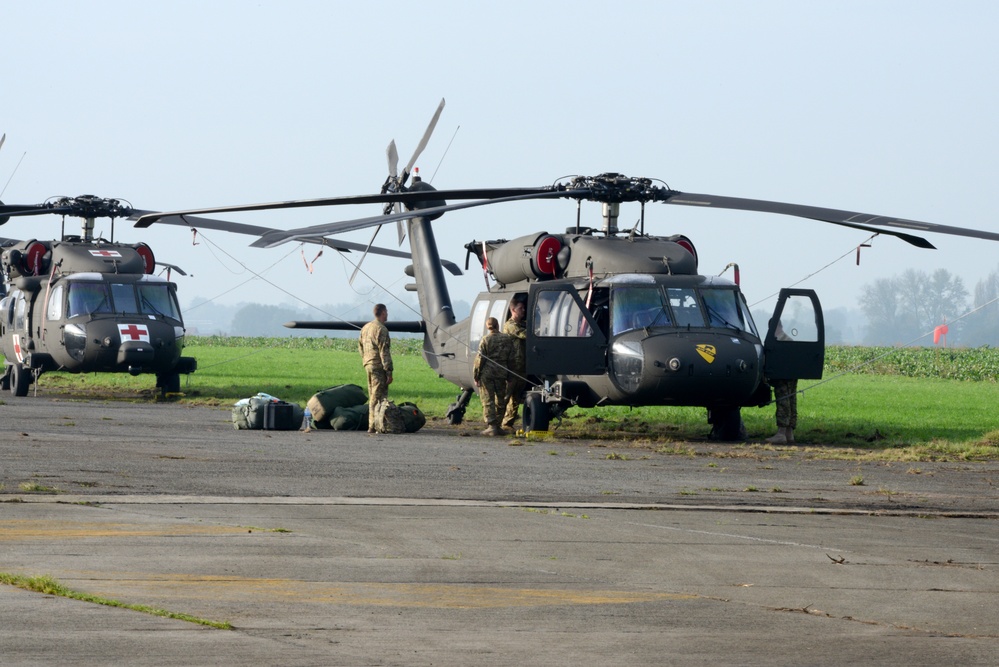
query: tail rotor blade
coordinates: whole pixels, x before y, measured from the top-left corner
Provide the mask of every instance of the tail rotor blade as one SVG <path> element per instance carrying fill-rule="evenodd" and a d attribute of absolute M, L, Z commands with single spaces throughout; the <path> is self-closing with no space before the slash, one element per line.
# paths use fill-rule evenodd
<path fill-rule="evenodd" d="M 405 184 L 417 160 L 429 141 L 445 105 L 445 100 L 443 97 L 438 106 L 432 119 L 425 132 L 412 157 L 404 170 L 400 181 Z"/>
<path fill-rule="evenodd" d="M 394 179 L 398 174 L 398 165 L 399 157 L 396 145 L 393 138 L 387 148 L 386 151 L 389 175 Z"/>
<path fill-rule="evenodd" d="M 413 170 L 416 162 L 426 147 L 431 137 L 445 105 L 445 99 L 442 98 L 425 132 L 406 167 L 398 180 L 400 187 L 404 186 Z M 406 229 L 404 221 L 398 219 L 397 224 L 398 245 L 402 246 L 406 236 Z M 394 210 L 397 213 L 401 212 L 401 205 L 396 202 Z"/>

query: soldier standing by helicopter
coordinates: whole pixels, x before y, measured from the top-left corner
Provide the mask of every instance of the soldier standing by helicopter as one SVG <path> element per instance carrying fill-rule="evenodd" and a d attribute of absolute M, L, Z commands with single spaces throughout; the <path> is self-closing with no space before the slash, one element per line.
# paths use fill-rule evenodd
<path fill-rule="evenodd" d="M 513 298 L 510 308 L 510 316 L 503 326 L 503 333 L 511 337 L 513 345 L 513 357 L 511 365 L 512 377 L 509 387 L 509 395 L 507 400 L 502 424 L 504 428 L 515 430 L 515 424 L 518 417 L 518 409 L 521 404 L 525 384 L 526 364 L 526 296 L 518 295 Z"/>
<path fill-rule="evenodd" d="M 384 323 L 388 318 L 387 307 L 380 303 L 375 305 L 373 311 L 374 319 L 362 327 L 358 342 L 358 348 L 367 374 L 369 397 L 368 433 L 376 433 L 374 425 L 375 406 L 381 401 L 387 399 L 388 386 L 393 380 L 393 366 L 390 349 L 390 338 L 388 330 Z"/>
<path fill-rule="evenodd" d="M 507 432 L 501 427 L 502 413 L 507 403 L 507 394 L 512 376 L 510 368 L 513 360 L 513 341 L 511 337 L 499 332 L 499 323 L 495 317 L 489 317 L 486 323 L 487 333 L 480 342 L 473 369 L 473 382 L 478 391 L 483 407 L 483 418 L 487 428 L 482 431 L 482 435 L 495 436 L 503 435 Z"/>
<path fill-rule="evenodd" d="M 797 379 L 770 379 L 774 394 L 774 400 L 776 404 L 776 420 L 778 431 L 774 436 L 766 439 L 769 444 L 795 444 L 793 432 L 797 425 Z M 793 338 L 783 330 L 782 323 L 778 321 L 774 331 L 776 339 L 780 341 L 789 341 Z"/>

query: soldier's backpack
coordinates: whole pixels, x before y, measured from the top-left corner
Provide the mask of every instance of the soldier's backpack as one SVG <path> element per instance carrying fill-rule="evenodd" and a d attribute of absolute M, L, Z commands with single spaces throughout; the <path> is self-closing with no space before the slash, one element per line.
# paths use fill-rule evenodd
<path fill-rule="evenodd" d="M 384 433 L 397 434 L 406 432 L 406 428 L 401 409 L 395 403 L 387 399 L 378 402 L 375 406 L 374 411 L 373 426 L 376 431 L 380 433 Z"/>
<path fill-rule="evenodd" d="M 426 418 L 418 406 L 410 402 L 401 402 L 398 406 L 402 414 L 405 432 L 410 433 L 416 432 L 424 426 L 426 422 Z"/>
<path fill-rule="evenodd" d="M 367 402 L 367 396 L 362 388 L 353 384 L 342 384 L 318 392 L 309 399 L 307 406 L 310 411 L 313 425 L 320 428 L 327 428 L 337 407 L 353 407 Z"/>

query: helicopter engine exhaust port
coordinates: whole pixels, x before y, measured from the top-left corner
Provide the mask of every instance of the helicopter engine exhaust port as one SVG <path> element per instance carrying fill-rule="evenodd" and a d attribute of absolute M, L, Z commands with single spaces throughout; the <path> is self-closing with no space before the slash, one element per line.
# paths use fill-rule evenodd
<path fill-rule="evenodd" d="M 143 263 L 143 269 L 146 274 L 152 274 L 155 270 L 155 257 L 152 250 L 148 244 L 141 242 L 134 245 L 136 251 Z"/>
<path fill-rule="evenodd" d="M 513 284 L 526 280 L 549 280 L 559 278 L 563 276 L 569 264 L 570 250 L 561 236 L 541 233 L 517 238 L 509 241 L 486 242 L 488 260 L 487 265 L 496 281 L 505 285 Z M 468 244 L 469 250 L 478 254 L 478 248 Z"/>
<path fill-rule="evenodd" d="M 696 273 L 698 263 L 698 254 L 696 248 L 691 240 L 686 236 L 681 234 L 677 234 L 666 238 L 666 240 L 672 241 L 678 244 L 693 256 L 694 260 L 694 269 Z M 736 269 L 737 273 L 737 278 L 735 282 L 738 284 L 738 269 Z"/>

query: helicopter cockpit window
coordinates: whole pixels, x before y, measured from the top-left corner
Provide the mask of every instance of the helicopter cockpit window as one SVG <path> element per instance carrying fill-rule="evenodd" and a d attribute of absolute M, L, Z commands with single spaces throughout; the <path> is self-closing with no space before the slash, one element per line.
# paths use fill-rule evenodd
<path fill-rule="evenodd" d="M 14 329 L 20 331 L 25 331 L 27 328 L 27 302 L 23 292 L 17 292 L 15 309 L 14 310 Z"/>
<path fill-rule="evenodd" d="M 626 286 L 614 288 L 612 292 L 612 334 L 617 335 L 630 330 L 653 326 L 672 326 L 672 319 L 663 300 L 661 291 L 658 286 Z"/>
<path fill-rule="evenodd" d="M 705 327 L 705 320 L 700 305 L 693 288 L 668 288 L 667 293 L 670 305 L 674 314 L 677 326 L 682 327 Z"/>
<path fill-rule="evenodd" d="M 70 318 L 98 313 L 108 313 L 112 312 L 106 283 L 100 282 L 87 282 L 73 280 L 67 286 L 68 293 L 67 304 L 68 302 L 67 317 Z"/>
<path fill-rule="evenodd" d="M 174 295 L 166 283 L 140 283 L 136 285 L 139 299 L 140 312 L 144 314 L 163 316 L 180 320 L 180 313 Z"/>
<path fill-rule="evenodd" d="M 49 321 L 56 321 L 62 319 L 63 311 L 64 283 L 59 283 L 51 290 L 46 311 L 46 316 Z"/>
<path fill-rule="evenodd" d="M 121 314 L 136 314 L 140 312 L 137 306 L 135 288 L 132 283 L 123 284 L 117 283 L 112 283 L 111 286 L 114 312 Z"/>
<path fill-rule="evenodd" d="M 541 292 L 536 299 L 533 321 L 533 330 L 535 335 L 545 337 L 588 337 L 593 335 L 593 330 L 588 325 L 581 309 L 571 293 L 559 290 Z"/>
<path fill-rule="evenodd" d="M 733 289 L 721 289 L 701 288 L 701 294 L 708 316 L 710 326 L 734 329 L 756 334 L 755 329 L 738 291 Z"/>

